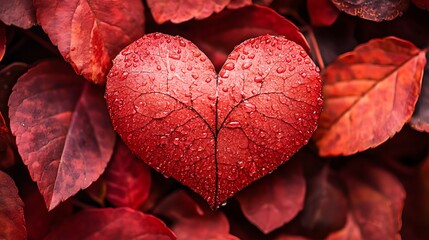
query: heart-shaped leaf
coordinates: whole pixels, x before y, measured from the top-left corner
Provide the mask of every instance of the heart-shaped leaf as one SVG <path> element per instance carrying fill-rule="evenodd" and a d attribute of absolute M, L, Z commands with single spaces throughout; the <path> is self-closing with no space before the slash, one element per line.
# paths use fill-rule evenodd
<path fill-rule="evenodd" d="M 316 127 L 322 103 L 321 94 L 321 82 L 318 70 L 310 58 L 301 46 L 285 38 L 267 35 L 248 40 L 237 46 L 230 55 L 218 75 L 215 73 L 213 65 L 203 53 L 191 42 L 184 38 L 155 33 L 146 35 L 126 48 L 115 58 L 113 66 L 109 74 L 106 89 L 106 96 L 113 125 L 130 149 L 151 166 L 165 175 L 172 176 L 198 193 L 214 208 L 252 182 L 277 168 L 308 141 Z"/>

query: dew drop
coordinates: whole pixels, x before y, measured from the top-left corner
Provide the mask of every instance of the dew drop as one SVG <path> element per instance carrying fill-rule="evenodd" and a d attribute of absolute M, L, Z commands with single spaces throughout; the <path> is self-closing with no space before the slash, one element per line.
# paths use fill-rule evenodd
<path fill-rule="evenodd" d="M 253 104 L 247 101 L 244 101 L 244 103 L 245 111 L 249 113 L 254 112 L 256 110 L 256 106 Z"/>
<path fill-rule="evenodd" d="M 202 57 L 200 59 L 201 62 L 205 62 L 207 59 L 208 58 Z"/>
<path fill-rule="evenodd" d="M 121 76 L 120 77 L 121 80 L 124 80 L 128 77 L 129 73 L 127 72 L 123 72 Z"/>
<path fill-rule="evenodd" d="M 234 69 L 235 65 L 233 62 L 230 62 L 226 63 L 223 67 L 224 69 L 229 70 L 229 71 Z"/>
<path fill-rule="evenodd" d="M 170 69 L 171 71 L 175 71 L 175 65 L 170 65 Z"/>
<path fill-rule="evenodd" d="M 301 57 L 303 57 L 303 58 L 307 56 L 306 52 L 302 50 L 300 52 Z"/>
<path fill-rule="evenodd" d="M 199 78 L 199 75 L 197 74 L 192 74 L 192 76 L 191 74 L 192 78 L 197 79 Z"/>
<path fill-rule="evenodd" d="M 206 83 L 210 83 L 212 79 L 210 78 L 206 78 L 205 81 Z"/>
<path fill-rule="evenodd" d="M 208 95 L 207 98 L 212 101 L 215 100 L 216 100 L 216 96 L 212 95 Z"/>
<path fill-rule="evenodd" d="M 228 78 L 229 76 L 229 72 L 227 71 L 228 70 L 222 69 L 219 74 L 220 76 L 220 77 L 224 78 Z"/>
<path fill-rule="evenodd" d="M 222 203 L 221 206 L 223 207 L 227 205 L 227 201 L 226 201 Z"/>
<path fill-rule="evenodd" d="M 301 62 L 302 60 L 302 58 L 297 58 L 297 62 Z"/>
<path fill-rule="evenodd" d="M 177 146 L 178 144 L 179 146 L 180 140 L 179 138 L 178 138 L 174 138 L 173 140 L 173 144 Z"/>
<path fill-rule="evenodd" d="M 249 175 L 252 176 L 256 174 L 257 170 L 256 164 L 253 162 L 252 163 L 249 170 Z"/>
<path fill-rule="evenodd" d="M 311 61 L 309 58 L 305 58 L 304 63 L 309 64 Z"/>
<path fill-rule="evenodd" d="M 250 62 L 246 62 L 242 64 L 242 69 L 244 70 L 249 69 L 252 65 L 252 63 Z"/>
<path fill-rule="evenodd" d="M 282 67 L 278 67 L 276 70 L 278 74 L 279 73 L 280 74 L 285 72 L 286 70 L 286 69 Z"/>
<path fill-rule="evenodd" d="M 239 122 L 235 121 L 232 121 L 228 123 L 227 126 L 227 127 L 232 128 L 236 128 L 241 127 L 241 124 Z"/>
<path fill-rule="evenodd" d="M 161 70 L 161 66 L 159 65 L 158 64 L 156 68 L 159 72 Z"/>
<path fill-rule="evenodd" d="M 180 40 L 179 43 L 180 46 L 185 47 L 186 45 L 186 43 L 182 40 Z"/>
<path fill-rule="evenodd" d="M 287 69 L 290 71 L 294 71 L 295 69 L 295 67 L 293 66 L 291 66 Z"/>
<path fill-rule="evenodd" d="M 192 66 L 188 66 L 187 69 L 189 71 L 191 71 L 193 69 Z"/>
<path fill-rule="evenodd" d="M 291 62 L 291 59 L 288 57 L 286 57 L 285 61 L 289 63 Z"/>
<path fill-rule="evenodd" d="M 174 53 L 170 53 L 169 56 L 171 59 L 180 60 L 181 56 L 181 55 Z"/>
<path fill-rule="evenodd" d="M 254 82 L 257 83 L 262 83 L 263 82 L 263 78 L 259 76 L 257 76 L 254 78 Z"/>
<path fill-rule="evenodd" d="M 228 87 L 223 87 L 222 90 L 224 92 L 228 92 L 229 88 L 228 90 Z"/>
<path fill-rule="evenodd" d="M 301 72 L 301 77 L 306 78 L 307 75 L 304 71 L 302 74 Z"/>
<path fill-rule="evenodd" d="M 237 60 L 240 55 L 238 52 L 232 52 L 228 57 L 228 59 Z"/>
<path fill-rule="evenodd" d="M 318 74 L 320 72 L 320 68 L 318 67 L 316 67 L 315 70 Z"/>
<path fill-rule="evenodd" d="M 196 57 L 202 56 L 201 55 L 201 53 L 199 52 L 193 52 L 193 56 Z"/>
<path fill-rule="evenodd" d="M 129 62 L 128 62 L 126 63 L 125 64 L 126 69 L 127 68 L 131 66 L 133 64 Z"/>
<path fill-rule="evenodd" d="M 248 55 L 249 60 L 250 59 L 254 59 L 255 58 L 255 54 L 252 53 Z"/>

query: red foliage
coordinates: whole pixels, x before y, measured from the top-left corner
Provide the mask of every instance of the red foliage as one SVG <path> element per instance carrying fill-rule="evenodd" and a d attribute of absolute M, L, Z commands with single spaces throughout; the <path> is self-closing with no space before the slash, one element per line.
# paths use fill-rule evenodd
<path fill-rule="evenodd" d="M 196 46 L 182 38 L 156 33 L 147 35 L 126 48 L 116 58 L 106 86 L 106 96 L 114 126 L 127 145 L 147 163 L 165 175 L 172 176 L 203 196 L 212 207 L 218 206 L 228 198 L 253 181 L 274 170 L 307 142 L 315 128 L 322 102 L 320 94 L 321 86 L 318 71 L 302 47 L 286 39 L 267 35 L 246 41 L 235 48 L 217 76 L 212 65 Z M 142 142 L 146 143 L 146 148 L 139 147 Z M 284 53 L 281 49 L 289 49 L 288 54 Z"/>
<path fill-rule="evenodd" d="M 111 66 L 111 61 L 121 49 L 139 37 L 144 33 L 144 12 L 141 0 L 132 0 L 124 1 L 118 0 L 100 1 L 76 0 L 70 1 L 54 0 L 34 0 L 37 13 L 37 20 L 49 36 L 53 44 L 57 45 L 59 50 L 63 56 L 73 67 L 78 74 L 82 74 L 87 79 L 99 84 L 105 83 L 105 77 Z"/>
<path fill-rule="evenodd" d="M 52 229 L 45 239 L 47 240 L 64 239 L 76 240 L 85 239 L 131 239 L 154 240 L 172 240 L 176 239 L 174 233 L 169 230 L 162 221 L 151 215 L 143 213 L 126 208 L 118 208 L 114 209 L 110 208 L 92 209 L 84 210 L 71 217 Z M 126 227 L 127 231 L 123 231 Z"/>
<path fill-rule="evenodd" d="M 145 202 L 148 196 L 151 183 L 151 179 L 150 168 L 142 162 L 138 160 L 122 142 L 118 142 L 111 160 L 105 172 L 105 179 L 107 187 L 107 199 L 114 205 L 118 207 L 127 207 L 137 209 L 141 204 Z"/>
<path fill-rule="evenodd" d="M 47 61 L 37 65 L 28 72 L 19 78 L 9 100 L 9 114 L 12 132 L 16 137 L 17 146 L 24 163 L 28 166 L 31 176 L 37 183 L 49 210 L 53 209 L 57 205 L 74 194 L 81 189 L 86 188 L 102 174 L 112 154 L 115 138 L 106 110 L 99 111 L 104 108 L 104 103 L 101 90 L 74 74 L 73 70 L 64 62 L 56 61 Z M 58 99 L 54 103 L 52 99 Z"/>
<path fill-rule="evenodd" d="M 343 240 L 426 239 L 429 226 L 429 66 L 426 62 L 429 46 L 429 0 L 369 0 L 365 1 L 317 0 L 128 0 L 5 0 L 0 2 L 0 239 L 177 239 L 191 239 Z"/>
<path fill-rule="evenodd" d="M 23 203 L 18 194 L 18 190 L 15 185 L 12 179 L 4 172 L 0 171 L 0 227 L 1 225 L 0 234 L 0 239 L 26 239 L 26 232 L 24 216 L 23 207 Z"/>
<path fill-rule="evenodd" d="M 178 1 L 158 0 L 147 0 L 147 3 L 156 22 L 161 24 L 167 21 L 170 21 L 174 23 L 179 23 L 187 21 L 193 18 L 200 20 L 206 18 L 214 13 L 218 13 L 226 7 L 231 8 L 239 8 L 248 5 L 252 4 L 252 0 L 222 0 L 218 1 L 204 0 L 182 0 Z"/>
<path fill-rule="evenodd" d="M 317 26 L 329 26 L 333 24 L 336 20 L 338 18 L 339 12 L 338 7 L 337 9 L 330 0 L 308 0 L 307 2 L 307 6 L 309 14 L 309 15 L 312 25 Z"/>
<path fill-rule="evenodd" d="M 14 25 L 21 28 L 27 29 L 31 27 L 36 24 L 35 10 L 33 6 L 33 0 L 9 0 L 7 1 L 2 1 L 0 7 L 0 21 L 8 25 Z"/>

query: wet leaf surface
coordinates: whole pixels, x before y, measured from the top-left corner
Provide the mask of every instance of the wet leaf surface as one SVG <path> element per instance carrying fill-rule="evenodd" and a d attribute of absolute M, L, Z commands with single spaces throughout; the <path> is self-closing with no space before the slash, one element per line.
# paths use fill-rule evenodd
<path fill-rule="evenodd" d="M 106 96 L 113 125 L 128 147 L 147 163 L 166 176 L 172 176 L 204 197 L 212 207 L 216 207 L 250 183 L 275 169 L 299 149 L 307 143 L 316 127 L 322 103 L 320 94 L 321 86 L 318 70 L 302 47 L 284 38 L 267 35 L 245 41 L 234 49 L 218 75 L 214 71 L 214 67 L 207 58 L 194 44 L 183 38 L 156 33 L 146 35 L 125 49 L 115 58 L 114 66 L 110 72 L 106 89 Z"/>

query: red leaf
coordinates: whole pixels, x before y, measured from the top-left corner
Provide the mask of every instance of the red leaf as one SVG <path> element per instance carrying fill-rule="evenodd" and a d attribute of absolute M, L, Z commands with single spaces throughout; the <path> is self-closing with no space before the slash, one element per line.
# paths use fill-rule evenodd
<path fill-rule="evenodd" d="M 419 131 L 429 132 L 429 64 L 426 64 L 425 67 L 423 79 L 422 88 L 416 107 L 411 120 L 410 123 L 411 127 Z"/>
<path fill-rule="evenodd" d="M 325 105 L 319 123 L 320 125 L 315 135 L 320 154 L 324 156 L 331 155 L 349 155 L 375 147 L 387 140 L 400 130 L 405 123 L 410 119 L 420 92 L 423 71 L 426 60 L 424 52 L 415 47 L 412 43 L 393 37 L 389 37 L 382 39 L 376 39 L 356 47 L 354 51 L 342 55 L 327 67 L 322 77 L 325 82 L 323 91 L 325 99 Z"/>
<path fill-rule="evenodd" d="M 242 210 L 246 218 L 266 234 L 292 220 L 303 207 L 306 189 L 301 162 L 293 160 L 283 165 L 281 169 L 257 182 L 238 194 L 237 198 L 240 204 Z"/>
<path fill-rule="evenodd" d="M 0 62 L 3 58 L 6 50 L 6 28 L 0 21 Z"/>
<path fill-rule="evenodd" d="M 326 165 L 324 165 L 321 169 L 314 173 L 308 180 L 307 186 L 307 191 L 304 208 L 299 215 L 298 220 L 303 231 L 309 235 L 317 237 L 317 239 L 324 237 L 331 232 L 339 229 L 343 227 L 346 220 L 348 209 L 347 197 L 339 185 L 342 181 L 335 172 Z"/>
<path fill-rule="evenodd" d="M 19 78 L 9 100 L 11 128 L 16 140 L 19 152 L 24 162 L 28 167 L 31 176 L 37 183 L 49 210 L 53 209 L 57 205 L 80 190 L 87 187 L 98 178 L 105 168 L 111 156 L 115 140 L 115 136 L 110 123 L 102 96 L 102 89 L 96 87 L 75 74 L 71 68 L 65 62 L 53 61 L 47 61 L 39 64 L 31 69 L 25 74 Z"/>
<path fill-rule="evenodd" d="M 136 209 L 143 203 L 145 202 L 149 194 L 151 183 L 151 179 L 150 168 L 142 162 L 138 160 L 122 142 L 118 142 L 116 146 L 115 151 L 105 173 L 105 178 L 107 186 L 107 198 L 113 205 L 121 207 L 128 207 Z"/>
<path fill-rule="evenodd" d="M 212 207 L 218 206 L 228 198 L 255 180 L 274 170 L 305 144 L 315 129 L 322 102 L 320 94 L 321 86 L 320 78 L 314 64 L 301 46 L 284 38 L 266 35 L 245 41 L 234 49 L 218 76 L 209 60 L 194 44 L 183 38 L 156 33 L 146 35 L 122 51 L 114 61 L 114 66 L 109 74 L 106 90 L 106 96 L 113 124 L 125 143 L 144 161 L 167 176 L 172 176 L 204 197 Z M 130 65 L 130 59 L 136 62 L 137 66 Z"/>
<path fill-rule="evenodd" d="M 28 239 L 43 239 L 48 233 L 51 227 L 61 221 L 65 218 L 69 217 L 73 212 L 73 208 L 72 204 L 68 201 L 64 202 L 54 209 L 48 213 L 43 197 L 39 192 L 35 183 L 34 182 L 30 182 L 20 187 L 20 191 L 24 204 L 24 210 L 26 226 L 28 236 Z"/>
<path fill-rule="evenodd" d="M 405 197 L 405 192 L 400 182 L 392 175 L 386 171 L 373 165 L 367 161 L 353 161 L 342 173 L 343 178 L 349 190 L 349 201 L 354 222 L 358 226 L 363 239 L 367 240 L 388 239 L 400 239 L 399 233 L 401 226 L 402 211 Z"/>
<path fill-rule="evenodd" d="M 54 44 L 58 46 L 59 50 L 63 56 L 73 67 L 78 74 L 82 74 L 86 78 L 96 83 L 101 84 L 105 83 L 105 77 L 112 65 L 111 60 L 118 54 L 121 49 L 141 36 L 144 32 L 144 10 L 141 0 L 130 0 L 126 1 L 116 0 L 103 1 L 97 0 L 93 1 L 85 0 L 80 1 L 76 0 L 69 1 L 55 0 L 34 0 L 35 5 L 37 12 L 37 19 Z"/>
<path fill-rule="evenodd" d="M 252 4 L 252 0 L 222 0 L 218 1 L 206 0 L 197 0 L 199 1 L 191 0 L 170 1 L 166 0 L 147 0 L 147 3 L 156 22 L 159 24 L 169 21 L 173 23 L 179 23 L 187 21 L 193 18 L 200 20 L 208 17 L 212 14 L 221 12 L 227 6 L 231 8 L 237 8 Z"/>
<path fill-rule="evenodd" d="M 8 0 L 6 1 L 2 1 L 0 5 L 0 20 L 7 25 L 14 25 L 18 27 L 27 29 L 31 27 L 36 24 L 35 10 L 34 9 L 32 0 Z"/>
<path fill-rule="evenodd" d="M 235 46 L 248 39 L 266 34 L 282 35 L 302 46 L 308 53 L 310 50 L 308 43 L 297 27 L 291 22 L 271 9 L 266 7 L 254 5 L 234 10 L 226 10 L 205 20 L 192 22 L 180 33 L 200 47 L 205 54 L 211 59 L 216 69 L 220 69 L 226 60 L 229 53 L 233 50 Z M 204 31 L 199 30 L 204 28 Z"/>
<path fill-rule="evenodd" d="M 355 1 L 331 0 L 339 10 L 343 11 L 351 15 L 359 17 L 365 19 L 379 22 L 385 20 L 392 20 L 401 15 L 407 9 L 409 4 L 409 0 L 391 0 L 387 1 L 377 0 Z"/>
<path fill-rule="evenodd" d="M 15 185 L 14 181 L 4 172 L 0 171 L 0 227 L 0 239 L 26 239 L 27 232 L 26 234 L 24 215 L 23 207 L 23 203 L 18 194 L 18 190 Z"/>
<path fill-rule="evenodd" d="M 53 229 L 45 239 L 48 240 L 53 239 L 67 239 L 71 240 L 90 239 L 130 239 L 153 240 L 159 240 L 176 239 L 175 235 L 169 230 L 163 222 L 156 217 L 126 208 L 105 208 L 103 209 L 89 209 L 81 211 Z"/>
<path fill-rule="evenodd" d="M 330 0 L 308 0 L 307 3 L 307 7 L 309 15 L 312 25 L 317 26 L 329 26 L 333 24 L 335 22 L 339 15 L 339 10 L 333 4 Z"/>
<path fill-rule="evenodd" d="M 2 114 L 0 112 L 0 169 L 5 169 L 9 168 L 15 164 L 15 157 L 14 152 L 12 147 L 14 143 L 13 139 L 9 130 L 6 125 L 5 121 Z"/>
<path fill-rule="evenodd" d="M 330 234 L 325 240 L 363 240 L 362 235 L 359 228 L 355 222 L 352 216 L 352 214 L 347 215 L 347 220 L 345 226 L 340 230 Z"/>
<path fill-rule="evenodd" d="M 412 0 L 413 3 L 418 7 L 422 9 L 429 10 L 429 1 L 427 0 Z"/>
<path fill-rule="evenodd" d="M 217 211 L 213 212 L 208 209 L 200 208 L 200 206 L 182 190 L 180 190 L 171 194 L 167 197 L 158 205 L 154 211 L 157 214 L 163 215 L 173 221 L 172 229 L 179 239 L 194 240 L 206 239 L 221 240 L 238 240 L 238 238 L 229 234 L 229 225 L 228 220 L 221 211 Z"/>

